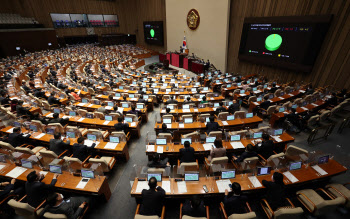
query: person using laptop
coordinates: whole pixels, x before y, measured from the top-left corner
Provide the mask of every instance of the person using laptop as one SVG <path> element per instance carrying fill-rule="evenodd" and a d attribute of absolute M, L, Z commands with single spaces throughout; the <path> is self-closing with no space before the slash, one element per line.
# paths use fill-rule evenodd
<path fill-rule="evenodd" d="M 137 102 L 139 103 L 143 103 L 146 104 L 147 102 L 143 97 L 143 95 L 141 94 Z"/>
<path fill-rule="evenodd" d="M 166 113 L 163 115 L 173 115 L 170 113 L 171 109 L 167 107 L 166 109 Z"/>
<path fill-rule="evenodd" d="M 226 110 L 227 109 L 223 106 L 223 102 L 221 102 L 220 101 L 219 106 L 216 110 L 216 112 L 217 116 L 220 112 L 225 112 Z"/>
<path fill-rule="evenodd" d="M 54 174 L 53 178 L 50 184 L 46 185 L 45 183 L 41 182 L 44 178 L 44 175 L 40 174 L 39 171 L 34 170 L 27 175 L 27 181 L 25 184 L 25 189 L 27 196 L 27 200 L 28 204 L 35 208 L 47 197 L 49 191 L 53 189 L 55 184 L 57 181 L 58 174 Z"/>
<path fill-rule="evenodd" d="M 119 106 L 115 105 L 113 107 L 113 113 L 115 113 L 119 114 L 119 117 L 122 117 L 122 114 L 118 111 L 118 107 Z"/>
<path fill-rule="evenodd" d="M 162 125 L 162 129 L 158 131 L 160 132 L 158 133 L 168 133 L 172 134 L 170 130 L 167 129 L 167 126 L 164 122 Z"/>
<path fill-rule="evenodd" d="M 216 121 L 215 123 L 215 119 L 214 116 L 210 116 L 209 119 L 210 122 L 207 122 L 206 127 L 207 128 L 206 133 L 208 134 L 212 131 L 218 131 L 219 129 L 219 125 Z"/>
<path fill-rule="evenodd" d="M 62 141 L 61 138 L 61 134 L 62 133 L 58 132 L 54 134 L 54 139 L 50 139 L 50 141 L 49 150 L 53 151 L 56 155 L 58 155 L 62 154 L 65 150 L 70 149 L 70 141 L 68 138 L 67 142 L 63 142 L 67 139 L 65 137 Z"/>
<path fill-rule="evenodd" d="M 181 164 L 183 162 L 187 163 L 185 162 L 194 162 L 196 161 L 194 153 L 195 152 L 194 148 L 190 146 L 190 142 L 189 141 L 185 141 L 184 144 L 184 148 L 181 148 L 180 151 L 180 160 Z"/>
<path fill-rule="evenodd" d="M 244 160 L 244 159 L 252 157 L 255 157 L 259 155 L 254 151 L 254 146 L 252 144 L 248 144 L 246 147 L 245 153 L 244 151 L 238 158 L 235 156 L 233 156 L 234 161 L 239 162 L 245 161 Z"/>
<path fill-rule="evenodd" d="M 171 165 L 169 163 L 168 160 L 169 160 L 168 158 L 164 158 L 163 160 L 160 159 L 160 155 L 157 153 L 155 153 L 152 160 L 148 162 L 148 167 L 160 168 L 164 168 Z"/>
<path fill-rule="evenodd" d="M 245 204 L 248 200 L 248 199 L 245 195 L 241 195 L 241 186 L 239 183 L 235 182 L 233 183 L 232 184 L 232 192 L 229 192 L 226 188 L 225 191 L 225 196 L 223 202 L 225 210 L 227 215 L 237 214 L 241 214 L 245 213 Z"/>
<path fill-rule="evenodd" d="M 129 131 L 129 125 L 128 123 L 124 123 L 123 121 L 123 117 L 118 117 L 118 123 L 115 124 L 114 127 L 116 131 L 124 131 L 124 132 L 126 135 Z"/>
<path fill-rule="evenodd" d="M 192 217 L 206 217 L 206 209 L 204 203 L 204 201 L 199 198 L 198 195 L 194 195 L 191 199 L 187 199 L 183 204 L 182 210 L 182 214 L 185 215 Z"/>
<path fill-rule="evenodd" d="M 59 100 L 59 98 L 58 100 L 55 96 L 55 92 L 51 92 L 50 96 L 48 98 L 48 103 L 51 105 L 56 104 L 60 105 L 61 104 Z"/>
<path fill-rule="evenodd" d="M 8 139 L 8 143 L 15 147 L 19 146 L 27 142 L 30 137 L 30 134 L 28 134 L 25 138 L 21 132 L 21 128 L 20 127 L 16 127 L 14 128 L 13 129 L 13 133 L 9 134 Z"/>
<path fill-rule="evenodd" d="M 261 146 L 258 146 L 258 148 L 257 153 L 259 154 L 266 159 L 267 159 L 272 155 L 274 154 L 273 149 L 274 151 L 274 144 L 272 140 L 269 140 L 269 135 L 264 133 L 262 136 L 262 139 Z"/>
<path fill-rule="evenodd" d="M 81 161 L 83 161 L 90 155 L 92 150 L 96 145 L 96 143 L 93 143 L 91 147 L 84 145 L 84 137 L 80 137 L 77 139 L 77 143 L 73 144 L 72 150 L 73 152 L 73 157 L 77 158 Z"/>
<path fill-rule="evenodd" d="M 274 172 L 273 176 L 271 181 L 262 180 L 262 184 L 267 188 L 266 194 L 266 198 L 269 204 L 274 211 L 280 207 L 286 206 L 285 199 L 285 186 L 283 181 L 284 175 L 278 172 Z"/>
<path fill-rule="evenodd" d="M 159 186 L 157 188 L 157 180 L 155 177 L 151 177 L 148 182 L 149 188 L 148 190 L 144 189 L 142 191 L 142 198 L 140 210 L 140 214 L 143 215 L 156 215 L 161 216 L 162 208 L 165 196 L 165 190 Z"/>
<path fill-rule="evenodd" d="M 215 148 L 212 148 L 212 149 L 209 156 L 208 155 L 208 160 L 210 163 L 212 159 L 218 157 L 222 157 L 226 156 L 226 148 L 223 148 L 222 141 L 217 139 L 215 139 L 214 144 Z"/>

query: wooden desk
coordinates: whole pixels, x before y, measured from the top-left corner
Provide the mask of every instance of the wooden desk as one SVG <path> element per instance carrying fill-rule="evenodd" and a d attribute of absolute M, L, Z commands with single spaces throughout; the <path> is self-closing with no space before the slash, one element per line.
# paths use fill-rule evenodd
<path fill-rule="evenodd" d="M 325 164 L 318 165 L 328 173 L 323 176 L 319 176 L 316 171 L 312 168 L 304 165 L 301 169 L 292 171 L 291 172 L 299 181 L 295 183 L 291 183 L 286 177 L 284 181 L 287 189 L 290 188 L 307 184 L 315 183 L 315 181 L 320 181 L 329 179 L 329 178 L 346 172 L 348 169 L 334 160 L 329 160 L 329 162 Z M 171 183 L 170 188 L 171 192 L 166 194 L 166 198 L 188 198 L 193 195 L 208 196 L 223 196 L 225 193 L 220 193 L 217 187 L 216 182 L 214 177 L 200 177 L 199 181 L 191 182 L 186 182 L 187 192 L 185 193 L 180 193 L 178 190 L 177 183 L 174 178 L 169 179 Z M 241 185 L 242 192 L 247 193 L 254 193 L 265 190 L 265 186 L 255 188 L 248 178 L 248 174 L 237 174 L 235 179 L 230 179 L 231 183 L 236 182 Z M 140 198 L 142 193 L 136 193 L 138 179 L 136 177 L 130 193 L 132 197 Z M 260 183 L 264 180 L 271 181 L 271 177 L 275 171 L 273 169 L 270 175 L 256 176 Z M 208 193 L 205 193 L 203 189 L 203 185 L 206 185 L 209 191 Z M 157 184 L 161 187 L 161 182 Z M 168 178 L 164 178 L 164 180 L 169 180 Z"/>
<path fill-rule="evenodd" d="M 110 200 L 111 192 L 108 183 L 107 178 L 104 176 L 97 177 L 89 180 L 84 189 L 75 188 L 81 180 L 83 178 L 79 176 L 73 176 L 70 172 L 63 171 L 58 177 L 55 186 L 58 189 L 63 191 L 81 194 L 86 195 L 103 195 L 106 201 Z M 9 179 L 11 178 L 5 175 L 17 166 L 14 164 L 6 163 L 4 168 L 0 170 L 0 177 Z M 28 169 L 15 179 L 23 182 L 27 182 L 27 178 L 26 178 L 29 173 L 33 171 L 33 169 Z M 53 178 L 54 174 L 50 172 L 48 172 L 45 177 L 41 182 L 46 184 L 50 184 Z M 0 163 L 3 164 L 5 163 Z"/>

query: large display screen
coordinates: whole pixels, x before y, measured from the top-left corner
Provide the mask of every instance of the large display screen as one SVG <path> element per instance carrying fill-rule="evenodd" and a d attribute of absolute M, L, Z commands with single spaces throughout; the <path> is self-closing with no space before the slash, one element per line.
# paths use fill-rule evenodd
<path fill-rule="evenodd" d="M 260 64 L 264 64 L 305 72 L 309 72 L 311 71 L 327 32 L 332 16 L 315 16 L 271 17 L 249 18 L 245 18 L 241 38 L 239 53 L 239 59 L 241 60 L 253 62 Z"/>
<path fill-rule="evenodd" d="M 147 22 L 148 21 L 144 22 L 144 36 L 145 42 L 149 44 L 162 45 L 164 44 L 163 39 L 163 21 L 155 21 Z"/>

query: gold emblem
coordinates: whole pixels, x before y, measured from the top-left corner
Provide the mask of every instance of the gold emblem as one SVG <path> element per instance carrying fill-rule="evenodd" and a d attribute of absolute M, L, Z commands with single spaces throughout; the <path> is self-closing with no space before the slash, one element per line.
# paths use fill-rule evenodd
<path fill-rule="evenodd" d="M 197 29 L 199 25 L 200 21 L 200 17 L 198 11 L 195 9 L 191 9 L 188 14 L 187 17 L 187 24 L 190 29 L 193 30 Z"/>

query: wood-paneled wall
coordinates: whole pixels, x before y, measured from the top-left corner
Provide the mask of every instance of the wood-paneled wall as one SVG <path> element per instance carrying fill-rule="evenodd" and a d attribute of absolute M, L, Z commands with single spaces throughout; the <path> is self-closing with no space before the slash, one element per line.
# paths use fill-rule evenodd
<path fill-rule="evenodd" d="M 256 73 L 266 75 L 270 78 L 277 78 L 281 82 L 296 80 L 297 81 L 312 82 L 314 86 L 334 85 L 336 89 L 346 88 L 350 89 L 350 82 L 349 78 L 350 74 L 350 0 L 232 0 L 231 5 L 228 55 L 227 68 L 229 72 L 236 72 L 246 74 Z M 260 65 L 247 62 L 238 61 L 238 53 L 244 17 L 292 16 L 313 15 L 323 15 L 325 14 L 333 14 L 334 18 L 314 66 L 312 72 L 308 74 Z"/>
<path fill-rule="evenodd" d="M 117 0 L 113 1 L 95 0 L 3 0 L 0 9 L 0 13 L 18 13 L 23 16 L 28 17 L 33 17 L 47 27 L 53 27 L 50 15 L 50 13 L 70 13 L 93 14 L 117 14 L 118 16 L 120 27 L 106 27 L 94 28 L 95 34 L 99 35 L 104 34 L 117 33 L 132 34 L 136 34 L 138 43 L 155 50 L 162 51 L 166 51 L 166 41 L 164 46 L 152 46 L 144 43 L 143 25 L 143 21 L 163 21 L 165 26 L 165 0 Z M 79 35 L 87 35 L 86 28 L 65 28 L 63 29 L 56 29 L 56 32 L 59 37 Z M 166 35 L 166 30 L 164 27 L 164 32 Z"/>

